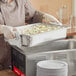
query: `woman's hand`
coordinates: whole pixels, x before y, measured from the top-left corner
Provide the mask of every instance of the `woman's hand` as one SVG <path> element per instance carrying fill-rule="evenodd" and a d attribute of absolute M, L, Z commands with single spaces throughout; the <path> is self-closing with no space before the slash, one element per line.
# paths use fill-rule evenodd
<path fill-rule="evenodd" d="M 16 29 L 12 27 L 3 25 L 1 27 L 1 32 L 5 35 L 3 36 L 7 39 L 11 39 L 15 38 L 15 33 L 13 32 L 17 30 Z"/>
<path fill-rule="evenodd" d="M 10 31 L 8 27 L 7 29 L 8 31 L 7 32 L 7 36 L 4 36 L 8 39 L 11 39 L 16 38 L 14 31 L 15 32 L 18 30 L 14 27 L 12 27 L 11 29 L 10 27 Z"/>
<path fill-rule="evenodd" d="M 47 23 L 59 25 L 62 25 L 62 23 L 58 21 L 55 17 L 49 14 L 45 13 L 44 13 L 42 22 Z"/>

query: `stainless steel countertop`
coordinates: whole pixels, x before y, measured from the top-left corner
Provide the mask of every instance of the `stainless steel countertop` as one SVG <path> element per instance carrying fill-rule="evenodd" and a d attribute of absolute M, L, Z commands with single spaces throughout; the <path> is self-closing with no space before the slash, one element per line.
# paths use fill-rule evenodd
<path fill-rule="evenodd" d="M 70 45 L 69 46 L 70 43 L 68 42 L 72 41 L 76 41 L 76 40 L 72 39 L 66 40 L 60 40 L 53 42 L 55 41 L 50 41 L 39 45 L 37 46 L 31 47 L 21 46 L 21 41 L 17 39 L 13 39 L 15 40 L 10 40 L 8 41 L 11 46 L 17 49 L 21 52 L 26 55 L 28 55 L 41 52 L 53 51 L 58 50 L 64 50 L 69 49 Z M 74 44 L 74 46 L 75 46 L 75 45 Z"/>

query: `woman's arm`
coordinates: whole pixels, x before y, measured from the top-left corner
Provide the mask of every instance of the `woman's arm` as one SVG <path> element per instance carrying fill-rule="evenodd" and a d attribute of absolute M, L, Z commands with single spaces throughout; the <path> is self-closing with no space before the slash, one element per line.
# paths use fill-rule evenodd
<path fill-rule="evenodd" d="M 25 15 L 26 19 L 25 17 L 25 22 L 30 24 L 35 23 L 43 23 L 41 22 L 50 23 L 54 23 L 60 25 L 62 25 L 62 23 L 61 23 L 53 16 L 39 11 L 35 11 L 37 10 L 32 7 L 30 2 L 28 1 L 30 0 L 23 0 L 25 1 L 25 5 L 26 17 Z"/>
<path fill-rule="evenodd" d="M 62 23 L 58 21 L 55 17 L 49 14 L 38 11 L 36 11 L 33 17 L 33 18 L 32 22 L 35 23 L 39 23 L 37 22 L 44 23 L 48 23 L 55 24 L 62 25 Z"/>
<path fill-rule="evenodd" d="M 35 9 L 34 9 L 29 1 L 30 0 L 24 0 L 25 5 L 24 3 L 25 9 L 25 23 L 26 23 L 30 24 L 32 21 L 32 17 L 33 17 L 35 13 Z"/>

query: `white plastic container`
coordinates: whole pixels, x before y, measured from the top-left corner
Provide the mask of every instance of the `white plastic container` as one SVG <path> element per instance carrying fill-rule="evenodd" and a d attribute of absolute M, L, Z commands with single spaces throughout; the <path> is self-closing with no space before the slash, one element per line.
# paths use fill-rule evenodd
<path fill-rule="evenodd" d="M 67 33 L 67 29 L 68 27 L 56 25 L 46 24 L 43 25 L 48 26 L 46 25 L 51 26 L 56 26 L 54 27 L 59 26 L 61 28 L 54 30 L 50 31 L 37 34 L 33 35 L 31 35 L 21 34 L 21 41 L 22 45 L 30 47 L 38 45 L 44 42 L 50 41 L 58 39 L 66 38 Z M 21 30 L 23 29 L 23 31 L 25 27 L 25 29 L 29 28 L 29 30 L 31 26 L 41 25 L 41 23 L 35 23 L 37 24 L 32 24 L 27 26 L 17 27 L 17 30 Z M 22 33 L 20 31 L 18 32 Z"/>
<path fill-rule="evenodd" d="M 1 30 L 4 34 L 5 38 L 8 40 L 13 39 L 17 39 L 15 40 L 21 39 L 21 43 L 22 45 L 30 47 L 38 45 L 44 42 L 55 40 L 59 39 L 66 38 L 67 33 L 67 29 L 70 27 L 64 26 L 63 26 L 52 24 L 37 23 L 36 23 L 35 24 L 31 24 L 23 26 L 14 27 L 14 28 L 10 26 L 2 26 Z M 43 26 L 42 25 L 49 27 L 47 26 L 53 27 L 55 27 L 55 30 L 54 28 L 52 30 L 51 27 L 48 31 L 46 30 L 47 31 L 40 30 L 43 31 L 36 34 L 32 34 L 28 35 L 28 34 L 22 32 L 28 31 L 25 29 L 29 29 L 34 26 L 41 26 L 39 25 Z M 58 26 L 60 28 L 56 29 Z M 14 30 L 15 27 L 17 30 Z M 35 29 L 34 27 L 33 31 Z"/>

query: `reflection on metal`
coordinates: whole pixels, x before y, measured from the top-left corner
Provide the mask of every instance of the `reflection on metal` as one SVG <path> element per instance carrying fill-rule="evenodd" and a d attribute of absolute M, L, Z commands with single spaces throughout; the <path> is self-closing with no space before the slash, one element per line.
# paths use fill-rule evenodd
<path fill-rule="evenodd" d="M 74 20 L 73 24 L 74 24 L 73 27 L 74 25 L 73 29 L 74 27 L 74 32 L 76 32 L 76 0 L 72 0 L 72 10 L 73 22 Z"/>

